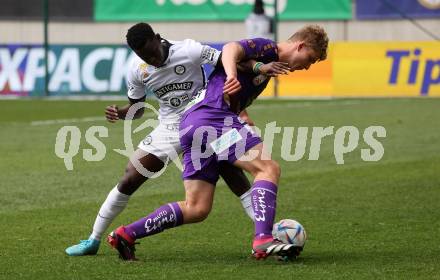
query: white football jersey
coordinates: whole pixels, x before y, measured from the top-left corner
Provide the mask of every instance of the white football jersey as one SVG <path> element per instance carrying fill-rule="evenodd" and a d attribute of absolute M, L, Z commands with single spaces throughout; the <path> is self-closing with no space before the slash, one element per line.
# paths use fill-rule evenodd
<path fill-rule="evenodd" d="M 141 99 L 148 93 L 153 94 L 159 101 L 159 120 L 164 123 L 178 123 L 186 105 L 197 92 L 203 88 L 206 82 L 205 74 L 201 64 L 207 64 L 216 65 L 221 52 L 207 45 L 203 45 L 193 40 L 188 39 L 183 41 L 168 41 L 172 44 L 169 49 L 169 54 L 163 66 L 157 68 L 148 64 L 136 56 L 128 74 L 127 79 L 128 97 L 132 99 Z"/>

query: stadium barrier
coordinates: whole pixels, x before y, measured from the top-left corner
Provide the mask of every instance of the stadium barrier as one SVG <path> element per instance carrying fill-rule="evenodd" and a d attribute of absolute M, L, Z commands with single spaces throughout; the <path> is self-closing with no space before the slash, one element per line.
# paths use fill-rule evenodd
<path fill-rule="evenodd" d="M 435 42 L 338 42 L 330 45 L 328 60 L 313 65 L 308 71 L 300 71 L 288 76 L 284 76 L 279 79 L 279 96 L 330 97 L 403 97 L 426 96 L 440 96 L 440 42 Z M 269 97 L 273 94 L 270 87 L 264 94 Z"/>
<path fill-rule="evenodd" d="M 283 97 L 401 97 L 424 96 L 440 96 L 440 42 L 337 42 L 330 45 L 328 59 L 314 65 L 307 71 L 298 71 L 291 75 L 280 77 L 278 96 Z M 125 46 L 107 45 L 52 45 L 49 52 L 49 62 L 50 78 L 49 87 L 50 95 L 58 96 L 66 95 L 115 94 L 124 95 L 126 90 L 124 79 L 133 54 Z M 44 51 L 41 45 L 0 45 L 0 95 L 44 96 Z M 273 86 L 268 86 L 263 96 L 273 96 Z M 210 44 L 217 48 L 221 48 L 222 44 Z"/>

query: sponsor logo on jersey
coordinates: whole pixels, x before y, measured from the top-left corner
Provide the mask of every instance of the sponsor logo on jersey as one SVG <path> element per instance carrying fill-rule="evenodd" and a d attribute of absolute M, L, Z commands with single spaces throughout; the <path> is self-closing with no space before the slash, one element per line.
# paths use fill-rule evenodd
<path fill-rule="evenodd" d="M 177 75 L 181 75 L 185 73 L 186 70 L 184 66 L 182 65 L 178 65 L 174 67 L 174 70 Z"/>
<path fill-rule="evenodd" d="M 155 95 L 159 98 L 160 98 L 166 94 L 173 91 L 186 91 L 191 89 L 193 84 L 193 82 L 191 81 L 189 82 L 175 83 L 166 85 L 154 91 Z"/>
<path fill-rule="evenodd" d="M 147 63 L 142 63 L 139 65 L 139 69 L 142 71 L 145 71 L 147 69 L 148 65 Z"/>
<path fill-rule="evenodd" d="M 173 97 L 168 100 L 168 104 L 173 107 L 176 108 L 181 106 L 183 102 L 189 100 L 189 96 L 186 94 L 178 97 Z"/>
<path fill-rule="evenodd" d="M 235 144 L 239 141 L 243 139 L 239 132 L 236 128 L 233 128 L 221 136 L 217 139 L 210 143 L 211 148 L 213 149 L 216 154 L 220 154 L 221 153 Z"/>
<path fill-rule="evenodd" d="M 145 81 L 148 77 L 150 73 L 150 72 L 154 71 L 154 69 L 155 67 L 146 63 L 142 63 L 139 65 L 139 69 L 141 73 L 142 77 L 142 80 L 145 84 Z"/>
<path fill-rule="evenodd" d="M 217 51 L 217 50 L 208 46 L 203 46 L 201 54 L 201 57 L 203 60 L 214 61 L 215 55 Z"/>

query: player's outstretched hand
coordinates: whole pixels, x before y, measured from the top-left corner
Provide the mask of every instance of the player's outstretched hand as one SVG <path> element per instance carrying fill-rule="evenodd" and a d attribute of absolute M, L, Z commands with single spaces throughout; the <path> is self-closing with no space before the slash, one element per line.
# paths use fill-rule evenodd
<path fill-rule="evenodd" d="M 108 121 L 113 123 L 119 120 L 118 112 L 118 108 L 117 105 L 109 105 L 111 106 L 107 106 L 105 112 L 106 118 Z"/>
<path fill-rule="evenodd" d="M 260 73 L 266 75 L 266 76 L 275 77 L 279 75 L 285 75 L 289 73 L 290 69 L 288 65 L 288 63 L 282 62 L 269 62 L 271 63 L 264 64 L 259 67 L 259 69 Z"/>
<path fill-rule="evenodd" d="M 224 94 L 233 95 L 237 93 L 241 90 L 241 85 L 237 78 L 238 77 L 228 77 L 225 82 L 223 89 Z"/>

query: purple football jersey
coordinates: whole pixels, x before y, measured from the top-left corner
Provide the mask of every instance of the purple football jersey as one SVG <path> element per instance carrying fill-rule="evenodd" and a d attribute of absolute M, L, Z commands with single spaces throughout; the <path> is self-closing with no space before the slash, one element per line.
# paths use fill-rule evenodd
<path fill-rule="evenodd" d="M 261 62 L 266 63 L 278 61 L 278 51 L 276 43 L 272 40 L 260 38 L 250 39 L 242 40 L 238 42 L 243 48 L 245 53 L 244 61 L 251 59 Z M 263 75 L 258 75 L 253 73 L 249 73 L 238 71 L 237 77 L 242 87 L 241 91 L 237 93 L 239 97 L 240 105 L 240 111 L 249 106 L 261 93 L 267 85 L 270 79 L 270 78 Z M 229 106 L 225 102 L 223 98 L 223 88 L 226 77 L 226 73 L 222 67 L 217 67 L 210 76 L 204 99 L 188 110 L 191 111 L 199 107 L 204 106 L 229 110 Z"/>

